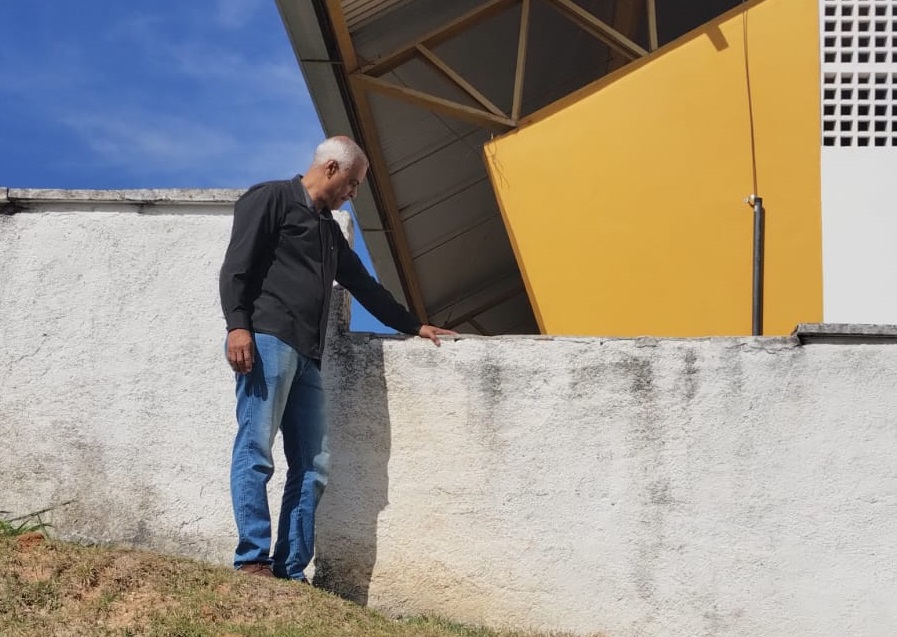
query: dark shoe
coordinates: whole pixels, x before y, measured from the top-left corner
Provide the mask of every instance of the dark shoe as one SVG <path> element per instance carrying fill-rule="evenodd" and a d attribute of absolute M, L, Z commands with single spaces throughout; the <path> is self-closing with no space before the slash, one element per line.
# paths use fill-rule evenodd
<path fill-rule="evenodd" d="M 306 578 L 296 578 L 280 577 L 275 574 L 275 577 L 278 577 L 283 580 L 295 583 L 311 586 L 311 581 Z"/>
<path fill-rule="evenodd" d="M 309 585 L 312 583 L 306 578 L 304 576 L 299 578 L 292 578 L 288 577 L 284 569 L 281 567 L 272 566 L 272 573 L 276 578 Z"/>
<path fill-rule="evenodd" d="M 241 573 L 263 577 L 274 577 L 271 567 L 270 565 L 258 563 L 251 563 L 247 564 L 243 564 L 235 570 Z"/>

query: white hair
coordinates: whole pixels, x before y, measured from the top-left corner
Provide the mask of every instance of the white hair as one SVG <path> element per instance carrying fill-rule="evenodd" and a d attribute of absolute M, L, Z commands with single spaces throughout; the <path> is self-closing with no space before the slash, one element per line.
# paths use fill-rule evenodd
<path fill-rule="evenodd" d="M 322 166 L 332 160 L 336 161 L 342 169 L 348 169 L 360 164 L 369 165 L 369 162 L 362 149 L 350 138 L 342 136 L 335 136 L 327 139 L 316 148 L 312 166 Z"/>

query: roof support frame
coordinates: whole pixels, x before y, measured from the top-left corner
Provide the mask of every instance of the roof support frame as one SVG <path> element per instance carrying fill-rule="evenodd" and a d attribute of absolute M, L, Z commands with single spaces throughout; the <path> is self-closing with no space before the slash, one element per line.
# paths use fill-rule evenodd
<path fill-rule="evenodd" d="M 450 133 L 479 142 L 492 130 L 514 128 L 547 111 L 528 111 L 556 72 L 552 42 L 542 38 L 542 29 L 564 28 L 578 36 L 581 29 L 608 46 L 598 46 L 600 60 L 572 49 L 577 74 L 553 85 L 559 90 L 622 66 L 659 48 L 657 0 L 611 0 L 616 9 L 610 18 L 611 2 L 586 0 L 539 0 L 552 8 L 546 12 L 532 0 L 478 0 L 459 6 L 450 3 L 405 9 L 384 20 L 391 10 L 384 9 L 363 28 L 351 19 L 351 0 L 277 0 L 304 74 L 325 88 L 313 97 L 329 133 L 356 135 L 371 157 L 370 186 L 362 190 L 365 225 L 372 227 L 376 263 L 385 265 L 385 281 L 422 321 L 456 326 L 460 315 L 463 324 L 483 333 L 482 326 L 503 332 L 521 316 L 531 320 L 523 305 L 529 286 L 517 282 L 518 290 L 508 293 L 512 280 L 521 281 L 520 272 L 509 266 L 510 260 L 489 260 L 489 270 L 458 273 L 464 285 L 430 285 L 443 275 L 448 258 L 438 254 L 423 260 L 421 256 L 439 248 L 457 235 L 445 238 L 445 226 L 420 228 L 431 221 L 406 222 L 443 199 L 475 171 L 462 171 L 428 185 L 419 178 L 430 167 L 424 164 L 402 175 L 396 174 L 449 144 L 446 133 L 438 128 L 440 118 Z M 413 113 L 413 128 L 392 112 L 378 119 L 393 98 L 426 110 L 430 114 Z M 471 52 L 489 52 L 499 34 L 502 56 L 486 68 Z M 422 62 L 465 92 L 445 91 L 445 81 L 429 86 L 435 74 L 415 75 Z M 473 192 L 462 201 L 479 207 L 489 193 Z M 380 0 L 367 4 L 372 7 L 395 6 L 406 0 Z M 451 254 L 463 253 L 468 244 L 460 240 Z M 513 30 L 519 20 L 515 58 Z M 486 284 L 499 271 L 503 276 Z M 396 130 L 396 139 L 385 138 Z M 411 60 L 414 68 L 402 67 Z"/>
<path fill-rule="evenodd" d="M 414 103 L 419 106 L 453 117 L 460 118 L 491 129 L 515 128 L 520 118 L 532 0 L 490 0 L 481 6 L 414 40 L 401 45 L 369 64 L 351 69 L 349 73 L 356 85 Z M 511 113 L 510 117 L 489 100 L 469 82 L 436 55 L 432 47 L 504 11 L 514 4 L 521 4 L 520 26 Z M 399 86 L 380 79 L 384 74 L 417 57 L 422 58 L 478 102 L 485 110 L 476 109 L 408 87 Z M 610 26 L 571 0 L 542 0 L 589 33 L 613 49 L 617 60 L 614 68 L 649 53 L 614 26 Z M 643 0 L 629 0 L 628 11 L 634 15 L 632 5 Z M 339 0 L 327 0 L 329 4 L 339 5 Z"/>
<path fill-rule="evenodd" d="M 422 57 L 436 69 L 442 73 L 470 96 L 493 114 L 507 119 L 508 116 L 465 79 L 428 48 L 422 44 L 419 44 L 415 47 Z"/>
<path fill-rule="evenodd" d="M 616 30 L 630 38 L 635 38 L 638 26 L 642 15 L 646 10 L 646 0 L 616 0 L 614 13 L 613 26 Z M 611 49 L 611 55 L 608 65 L 607 71 L 611 72 L 629 63 L 629 59 L 617 50 Z"/>
<path fill-rule="evenodd" d="M 369 99 L 372 93 L 411 103 L 435 113 L 470 122 L 484 129 L 504 131 L 515 128 L 522 114 L 523 93 L 533 0 L 488 0 L 478 7 L 409 42 L 402 45 L 366 64 L 357 56 L 340 0 L 322 0 L 329 16 L 350 94 L 355 104 L 362 140 L 370 156 L 372 179 L 380 193 L 383 206 L 384 232 L 388 233 L 411 309 L 421 321 L 428 322 L 428 315 L 412 255 L 407 242 L 389 167 L 383 154 Z M 432 48 L 516 5 L 521 8 L 511 112 L 505 113 L 434 52 Z M 571 0 L 541 0 L 578 26 L 610 47 L 614 52 L 614 60 L 622 63 L 646 55 L 647 51 L 631 40 L 632 30 L 628 26 L 638 9 L 631 6 L 638 2 L 648 13 L 652 49 L 656 47 L 656 16 L 653 0 L 630 0 L 626 7 L 627 17 L 611 26 Z M 416 57 L 434 68 L 473 99 L 481 108 L 466 105 L 413 88 L 388 81 L 382 76 Z M 524 292 L 523 286 L 519 286 L 486 300 L 448 323 L 449 327 L 464 323 Z M 442 312 L 434 311 L 433 318 Z"/>
<path fill-rule="evenodd" d="M 545 0 L 563 15 L 592 35 L 631 60 L 648 55 L 647 51 L 624 35 L 571 0 Z"/>
<path fill-rule="evenodd" d="M 479 332 L 482 336 L 492 336 L 479 322 L 472 318 L 466 322 Z"/>
<path fill-rule="evenodd" d="M 511 118 L 515 121 L 519 120 L 521 112 L 526 60 L 526 54 L 529 37 L 529 27 L 531 7 L 531 0 L 522 0 L 517 53 L 514 87 Z"/>
<path fill-rule="evenodd" d="M 325 5 L 330 18 L 345 71 L 348 73 L 354 72 L 358 67 L 358 61 L 349 29 L 346 23 L 344 14 L 342 9 L 341 0 L 325 0 Z"/>
<path fill-rule="evenodd" d="M 516 123 L 504 115 L 496 115 L 490 112 L 461 104 L 411 88 L 397 85 L 379 78 L 360 73 L 350 74 L 350 82 L 362 91 L 368 90 L 403 100 L 432 111 L 471 122 L 488 129 L 508 130 L 515 127 Z"/>
<path fill-rule="evenodd" d="M 381 56 L 372 63 L 362 67 L 360 71 L 366 75 L 379 76 L 414 58 L 417 53 L 417 45 L 432 47 L 485 20 L 503 11 L 520 0 L 490 0 L 485 4 L 418 38 L 395 49 L 389 53 Z"/>
<path fill-rule="evenodd" d="M 646 6 L 648 18 L 648 27 L 649 47 L 652 52 L 657 49 L 659 45 L 658 36 L 658 26 L 657 22 L 656 1 L 654 0 L 646 0 Z"/>

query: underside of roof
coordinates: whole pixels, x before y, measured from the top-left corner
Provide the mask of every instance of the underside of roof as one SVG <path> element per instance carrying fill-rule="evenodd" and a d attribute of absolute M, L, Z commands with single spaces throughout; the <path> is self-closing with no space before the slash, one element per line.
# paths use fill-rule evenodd
<path fill-rule="evenodd" d="M 352 135 L 365 149 L 372 163 L 369 179 L 354 203 L 357 220 L 381 282 L 424 321 L 462 331 L 489 335 L 539 332 L 482 158 L 483 143 L 493 135 L 511 131 L 538 110 L 651 51 L 739 4 L 741 0 L 706 0 L 698 4 L 672 0 L 276 0 L 326 134 Z M 577 203 L 569 185 L 546 183 L 541 204 L 547 223 L 564 223 L 564 211 Z M 557 157 L 544 157 L 544 162 L 563 161 Z"/>

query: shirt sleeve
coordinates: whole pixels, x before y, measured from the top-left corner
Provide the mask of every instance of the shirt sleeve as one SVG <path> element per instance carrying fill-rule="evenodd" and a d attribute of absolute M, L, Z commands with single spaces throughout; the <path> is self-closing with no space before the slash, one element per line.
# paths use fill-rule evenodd
<path fill-rule="evenodd" d="M 262 184 L 254 187 L 241 196 L 235 204 L 231 236 L 219 277 L 219 289 L 222 308 L 228 331 L 239 328 L 252 330 L 252 313 L 255 288 L 258 284 L 256 270 L 264 251 L 268 251 L 273 242 L 277 227 L 274 191 L 270 184 Z"/>
<path fill-rule="evenodd" d="M 420 321 L 395 299 L 390 292 L 386 289 L 369 274 L 358 256 L 350 246 L 341 232 L 337 232 L 337 241 L 339 248 L 336 280 L 344 287 L 373 315 L 384 324 L 405 334 L 417 335 L 421 327 Z"/>

